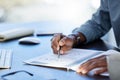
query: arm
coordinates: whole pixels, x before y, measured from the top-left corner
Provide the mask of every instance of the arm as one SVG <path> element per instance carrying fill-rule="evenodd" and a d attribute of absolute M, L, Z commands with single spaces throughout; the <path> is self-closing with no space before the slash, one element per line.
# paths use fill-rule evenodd
<path fill-rule="evenodd" d="M 73 30 L 73 33 L 67 36 L 61 35 L 63 34 L 58 34 L 53 37 L 51 44 L 52 44 L 51 46 L 53 50 L 54 53 L 58 53 L 59 46 L 63 47 L 61 49 L 61 53 L 64 53 L 69 50 L 73 48 L 71 47 L 76 47 L 78 45 L 82 43 L 86 43 L 92 41 L 101 37 L 104 35 L 110 30 L 111 26 L 109 13 L 107 3 L 108 5 L 108 0 L 101 0 L 101 5 L 100 7 L 95 14 L 94 13 L 92 19 L 87 21 L 85 24 L 80 27 Z"/>
<path fill-rule="evenodd" d="M 89 42 L 99 38 L 106 34 L 110 29 L 111 28 L 110 17 L 107 4 L 108 4 L 108 0 L 101 0 L 101 6 L 100 7 L 94 15 L 93 13 L 92 19 L 87 21 L 87 22 L 80 27 L 73 30 L 73 34 L 77 34 L 77 36 L 82 33 L 83 36 L 81 37 L 85 36 L 85 37 L 84 41 L 83 38 L 81 41 L 85 42 Z M 79 35 L 80 37 L 82 36 L 80 35 Z"/>

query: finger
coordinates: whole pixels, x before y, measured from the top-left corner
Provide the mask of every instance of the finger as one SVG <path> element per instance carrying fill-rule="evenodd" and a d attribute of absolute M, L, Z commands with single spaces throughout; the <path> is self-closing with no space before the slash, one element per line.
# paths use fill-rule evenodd
<path fill-rule="evenodd" d="M 66 42 L 66 38 L 65 37 L 63 38 L 59 41 L 59 44 L 60 46 L 64 46 Z"/>
<path fill-rule="evenodd" d="M 84 62 L 83 64 L 79 65 L 81 66 L 77 69 L 77 73 L 85 73 L 84 70 L 85 68 L 89 66 L 92 62 L 90 61 L 86 61 L 88 62 Z"/>
<path fill-rule="evenodd" d="M 67 46 L 66 45 L 67 41 L 66 43 L 66 37 L 62 38 L 59 42 L 58 51 L 61 45 L 61 48 L 60 53 L 62 54 L 66 53 L 64 52 L 67 51 Z"/>
<path fill-rule="evenodd" d="M 60 47 L 61 46 L 65 46 L 65 45 L 69 47 L 72 47 L 73 43 L 73 39 L 70 38 L 66 36 L 67 37 L 62 38 L 59 42 Z"/>
<path fill-rule="evenodd" d="M 88 64 L 92 64 L 90 63 L 94 62 L 98 63 L 98 66 L 106 66 L 106 56 L 103 55 L 95 58 L 93 58 L 91 59 L 82 64 L 81 65 L 80 67 L 86 66 Z"/>
<path fill-rule="evenodd" d="M 104 68 L 100 68 L 100 69 L 95 71 L 94 73 L 95 75 L 99 75 L 105 72 L 107 72 L 107 67 L 102 67 Z"/>
<path fill-rule="evenodd" d="M 73 43 L 74 42 L 72 38 L 65 36 L 67 37 L 64 37 L 61 39 L 59 43 L 61 47 L 62 46 L 64 45 L 72 47 Z"/>
<path fill-rule="evenodd" d="M 89 66 L 93 61 L 91 59 L 81 64 L 78 70 L 80 71 L 87 66 Z"/>
<path fill-rule="evenodd" d="M 63 47 L 61 49 L 61 53 L 64 53 L 62 54 L 67 53 L 65 52 L 71 49 L 73 44 L 73 40 L 72 39 L 68 37 L 66 37 L 62 38 L 59 42 L 59 45 Z"/>
<path fill-rule="evenodd" d="M 56 54 L 58 53 L 57 48 L 55 45 L 51 45 L 52 50 L 53 48 L 53 53 Z"/>
<path fill-rule="evenodd" d="M 99 58 L 93 58 L 93 59 L 91 59 L 81 64 L 80 67 L 78 68 L 77 73 L 83 73 L 84 74 L 88 73 L 91 70 L 99 66 L 98 65 L 99 63 L 98 62 L 99 61 Z M 97 63 L 98 63 L 98 64 Z"/>
<path fill-rule="evenodd" d="M 95 68 L 103 67 L 107 67 L 106 57 L 105 56 L 101 56 L 99 57 L 98 57 L 91 59 L 86 62 L 82 64 L 81 65 L 77 71 L 79 73 L 87 74 L 88 72 Z"/>
<path fill-rule="evenodd" d="M 54 37 L 51 42 L 51 46 L 55 46 L 57 49 L 57 47 L 59 44 L 57 39 L 55 38 L 57 37 Z"/>
<path fill-rule="evenodd" d="M 82 69 L 82 74 L 86 74 L 90 72 L 92 70 L 96 68 L 98 68 L 98 66 L 96 62 L 93 62 L 87 66 L 83 68 Z"/>
<path fill-rule="evenodd" d="M 59 47 L 64 45 L 64 40 L 63 42 L 62 39 L 63 38 L 66 36 L 60 33 L 58 34 L 56 34 L 55 37 L 57 37 L 55 42 L 57 49 L 57 51 L 61 48 Z M 60 42 L 61 44 L 59 44 Z M 62 43 L 63 45 L 61 45 Z"/>
<path fill-rule="evenodd" d="M 97 62 L 92 62 L 91 64 L 85 65 L 85 66 L 81 68 L 81 72 L 82 74 L 86 74 L 92 70 L 98 67 L 99 66 L 95 63 Z"/>
<path fill-rule="evenodd" d="M 67 54 L 65 53 L 71 49 L 71 47 L 65 45 L 64 47 L 63 45 L 60 51 L 61 54 Z"/>
<path fill-rule="evenodd" d="M 59 45 L 60 37 L 63 35 L 59 34 L 55 34 L 53 38 L 52 37 L 51 46 L 53 50 L 53 52 L 57 53 L 57 48 Z"/>

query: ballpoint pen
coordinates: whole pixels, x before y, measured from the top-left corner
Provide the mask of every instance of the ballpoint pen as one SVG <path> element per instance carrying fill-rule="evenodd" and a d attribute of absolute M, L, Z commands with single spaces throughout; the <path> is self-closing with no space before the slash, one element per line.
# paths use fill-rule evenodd
<path fill-rule="evenodd" d="M 60 54 L 61 46 L 59 46 L 58 54 L 58 58 L 60 58 Z"/>
<path fill-rule="evenodd" d="M 58 58 L 60 58 L 60 54 L 62 53 L 60 53 L 62 45 L 61 47 L 59 44 L 58 54 Z M 63 36 L 60 36 L 60 40 L 62 37 Z M 63 34 L 61 33 L 60 33 L 61 35 Z"/>

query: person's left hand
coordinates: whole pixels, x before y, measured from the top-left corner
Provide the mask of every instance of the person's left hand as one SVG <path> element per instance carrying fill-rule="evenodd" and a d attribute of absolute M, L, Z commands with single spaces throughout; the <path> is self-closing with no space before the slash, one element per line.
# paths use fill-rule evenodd
<path fill-rule="evenodd" d="M 77 70 L 77 73 L 86 74 L 90 71 L 96 68 L 100 68 L 98 69 L 94 72 L 95 75 L 99 75 L 100 74 L 108 71 L 107 66 L 106 56 L 104 55 L 97 57 L 89 60 L 82 64 L 80 66 Z"/>

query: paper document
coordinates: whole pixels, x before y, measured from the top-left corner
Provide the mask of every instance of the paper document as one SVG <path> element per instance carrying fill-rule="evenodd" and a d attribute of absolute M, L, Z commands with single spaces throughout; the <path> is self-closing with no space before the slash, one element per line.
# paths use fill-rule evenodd
<path fill-rule="evenodd" d="M 0 41 L 4 41 L 12 39 L 21 37 L 31 35 L 34 33 L 34 30 L 29 28 L 16 28 L 18 29 L 13 29 L 1 32 L 0 33 Z"/>
<path fill-rule="evenodd" d="M 76 70 L 76 69 L 81 62 L 90 58 L 91 57 L 101 53 L 102 51 L 91 50 L 83 49 L 73 49 L 69 51 L 64 55 L 61 55 L 59 59 L 57 54 L 49 53 L 45 54 L 35 58 L 28 60 L 24 61 L 25 63 L 33 65 L 47 66 L 50 67 L 65 68 L 70 68 L 68 69 Z"/>

